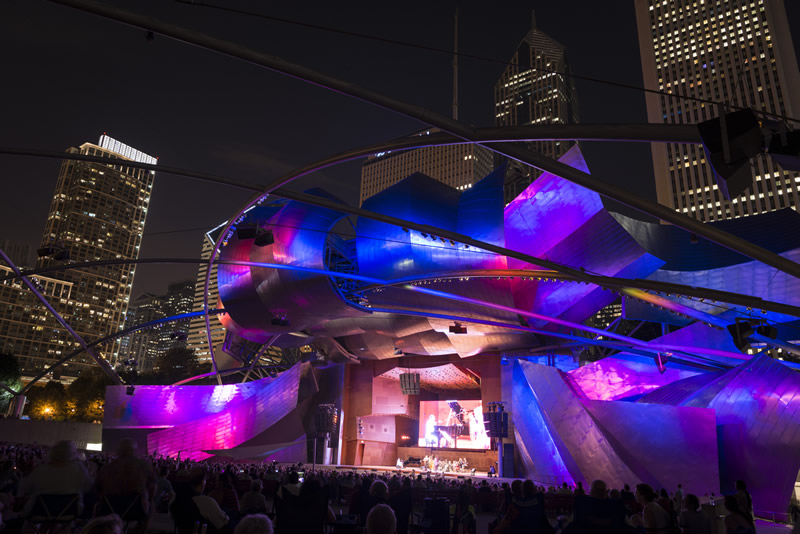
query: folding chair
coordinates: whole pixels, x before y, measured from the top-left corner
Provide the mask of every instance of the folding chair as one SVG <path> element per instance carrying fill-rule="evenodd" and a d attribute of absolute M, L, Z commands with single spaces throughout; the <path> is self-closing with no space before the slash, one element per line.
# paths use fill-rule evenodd
<path fill-rule="evenodd" d="M 135 531 L 141 530 L 143 533 L 148 515 L 143 507 L 141 494 L 135 493 L 136 494 L 114 495 L 105 495 L 102 499 L 98 506 L 97 515 L 117 514 L 123 522 L 123 534 L 127 533 L 131 523 L 136 523 L 138 528 Z"/>
<path fill-rule="evenodd" d="M 81 494 L 41 494 L 36 497 L 30 513 L 26 518 L 31 524 L 35 525 L 37 532 L 53 534 L 60 532 L 65 527 L 69 527 L 80 515 Z"/>

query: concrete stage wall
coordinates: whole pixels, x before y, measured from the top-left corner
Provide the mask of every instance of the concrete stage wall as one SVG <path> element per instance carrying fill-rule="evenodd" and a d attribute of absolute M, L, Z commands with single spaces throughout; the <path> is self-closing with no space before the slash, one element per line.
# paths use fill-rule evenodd
<path fill-rule="evenodd" d="M 103 443 L 103 426 L 99 424 L 78 422 L 64 422 L 33 420 L 0 419 L 0 435 L 3 441 L 28 444 L 37 443 L 41 445 L 50 446 L 61 440 L 70 440 L 75 441 L 79 449 L 85 449 L 88 443 Z"/>

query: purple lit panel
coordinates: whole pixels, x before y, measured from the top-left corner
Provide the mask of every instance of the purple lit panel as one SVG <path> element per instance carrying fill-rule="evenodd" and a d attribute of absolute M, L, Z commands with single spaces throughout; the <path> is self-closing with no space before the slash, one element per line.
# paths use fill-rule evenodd
<path fill-rule="evenodd" d="M 202 451 L 211 450 L 230 449 L 245 442 L 271 427 L 297 407 L 301 377 L 310 371 L 310 364 L 296 365 L 274 379 L 266 379 L 248 384 L 262 384 L 257 393 L 245 401 L 229 401 L 223 411 L 152 433 L 148 435 L 148 453 L 173 457 L 180 453 L 182 458 L 200 460 L 212 456 Z M 179 406 L 179 410 L 190 412 L 195 408 L 189 404 Z M 229 386 L 214 386 L 222 389 Z M 197 386 L 183 386 L 188 388 Z"/>
<path fill-rule="evenodd" d="M 699 495 L 712 492 L 718 493 L 719 476 L 716 423 L 714 409 L 666 406 L 653 404 L 645 405 L 628 402 L 585 401 L 584 405 L 606 437 L 613 445 L 615 452 L 638 477 L 633 480 L 645 482 L 656 488 L 676 488 L 678 484 L 682 484 L 684 492 Z"/>
<path fill-rule="evenodd" d="M 535 256 L 541 256 L 571 234 L 603 208 L 602 203 L 598 194 L 549 173 L 543 173 L 505 208 L 504 216 L 505 222 L 506 247 L 521 252 Z M 559 161 L 575 168 L 588 172 L 588 168 L 579 149 L 576 145 L 560 158 Z M 509 260 L 509 268 L 523 268 L 527 265 L 517 260 Z"/>
<path fill-rule="evenodd" d="M 573 480 L 590 481 L 596 479 L 605 480 L 610 487 L 621 487 L 624 483 L 636 480 L 637 476 L 618 455 L 608 438 L 586 410 L 578 393 L 565 379 L 566 375 L 556 369 L 527 362 L 519 361 L 522 374 L 515 376 L 515 380 L 526 380 L 547 425 L 555 447 Z M 553 445 L 526 440 L 525 445 L 532 457 L 543 457 L 551 452 Z M 514 414 L 514 424 L 536 414 L 534 409 L 522 406 Z M 543 450 L 536 451 L 536 448 L 545 446 Z"/>
<path fill-rule="evenodd" d="M 515 362 L 513 381 L 513 419 L 528 477 L 544 482 L 605 480 L 612 487 L 644 481 L 656 487 L 674 487 L 680 482 L 687 491 L 702 493 L 716 490 L 719 482 L 715 412 L 709 409 L 640 404 L 620 401 L 596 401 L 588 399 L 566 374 L 551 368 L 524 361 Z"/>
<path fill-rule="evenodd" d="M 103 425 L 105 429 L 144 428 L 169 427 L 199 419 L 224 411 L 229 404 L 246 402 L 257 394 L 264 385 L 260 382 L 214 386 L 136 386 L 134 395 L 126 395 L 126 386 L 108 386 L 106 392 Z"/>
<path fill-rule="evenodd" d="M 706 406 L 716 411 L 720 438 L 722 491 L 733 491 L 733 482 L 737 479 L 745 480 L 752 495 L 755 509 L 776 512 L 785 512 L 800 466 L 800 374 L 766 355 L 761 355 L 722 375 L 715 381 L 701 388 L 682 403 L 688 406 Z"/>
<path fill-rule="evenodd" d="M 632 396 L 645 394 L 678 380 L 696 375 L 697 371 L 682 369 L 677 369 L 668 365 L 664 374 L 659 372 L 654 360 L 645 358 L 638 361 L 612 356 L 586 365 L 569 372 L 571 376 L 590 399 L 607 401 L 620 399 Z"/>

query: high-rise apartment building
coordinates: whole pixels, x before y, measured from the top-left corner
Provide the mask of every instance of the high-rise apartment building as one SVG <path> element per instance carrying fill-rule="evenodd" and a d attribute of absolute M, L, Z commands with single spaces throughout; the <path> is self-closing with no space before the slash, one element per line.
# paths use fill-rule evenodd
<path fill-rule="evenodd" d="M 38 266 L 45 267 L 62 263 L 66 254 L 72 262 L 84 262 L 138 258 L 148 208 L 154 180 L 154 172 L 128 166 L 123 161 L 115 163 L 96 163 L 73 160 L 63 160 L 41 243 L 42 248 L 52 248 L 62 252 L 59 259 L 44 257 L 39 259 Z M 123 328 L 136 266 L 129 264 L 66 270 L 58 274 L 57 278 L 72 285 L 69 297 L 55 307 L 84 339 L 91 341 L 116 333 Z M 111 158 L 155 164 L 156 159 L 103 134 L 97 144 L 85 143 L 78 148 L 70 148 L 67 152 L 106 158 Z M 101 356 L 112 362 L 118 350 L 118 342 L 98 347 Z M 65 349 L 38 356 L 55 359 L 78 345 L 67 336 Z M 72 369 L 92 362 L 85 353 L 71 363 Z M 29 354 L 17 354 L 24 358 Z"/>
<path fill-rule="evenodd" d="M 665 94 L 646 94 L 648 121 L 685 124 L 702 122 L 719 115 L 718 105 L 679 97 L 689 96 L 737 107 L 750 107 L 759 112 L 796 118 L 800 113 L 800 76 L 782 0 L 635 0 L 635 7 L 645 87 Z M 702 147 L 696 145 L 652 144 L 658 202 L 704 222 L 750 215 L 800 205 L 800 174 L 784 171 L 768 157 L 758 156 L 751 164 L 753 179 L 751 187 L 742 195 L 729 201 L 724 199 L 716 184 Z"/>
<path fill-rule="evenodd" d="M 198 312 L 203 311 L 205 280 L 208 267 L 207 261 L 211 256 L 214 248 L 214 244 L 225 224 L 225 222 L 204 234 L 200 258 L 205 261 L 199 264 L 197 279 L 194 287 L 193 302 L 191 311 Z M 204 318 L 202 315 L 191 319 L 187 339 L 187 348 L 194 350 L 199 362 L 210 362 L 210 354 L 208 348 L 207 332 Z M 213 309 L 217 307 L 219 296 L 217 281 L 217 265 L 212 265 L 209 286 L 209 295 L 208 299 L 209 309 Z M 226 331 L 216 316 L 210 316 L 209 321 L 212 333 L 212 340 L 216 348 L 223 343 Z"/>
<path fill-rule="evenodd" d="M 414 173 L 419 172 L 459 190 L 467 189 L 492 172 L 494 159 L 493 152 L 479 145 L 462 144 L 436 147 L 427 147 L 410 150 L 383 152 L 369 156 L 362 166 L 360 203 Z M 429 129 L 412 134 L 422 136 L 441 131 L 436 129 Z"/>
<path fill-rule="evenodd" d="M 571 77 L 565 47 L 541 31 L 533 18 L 532 28 L 523 39 L 494 88 L 495 116 L 495 126 L 543 125 L 550 124 L 569 124 L 578 122 L 578 101 L 573 81 Z M 515 162 L 511 162 L 505 180 L 505 200 L 506 204 L 515 198 L 542 172 Z M 561 157 L 575 143 L 567 141 L 536 141 L 528 144 L 530 149 L 554 159 Z"/>
<path fill-rule="evenodd" d="M 42 369 L 56 358 L 73 350 L 71 339 L 50 313 L 19 278 L 0 281 L 0 352 L 17 356 L 24 377 L 28 378 L 35 372 Z M 72 283 L 49 277 L 38 275 L 29 279 L 54 307 L 63 309 L 71 299 Z M 14 276 L 13 269 L 0 264 L 0 277 Z"/>
<path fill-rule="evenodd" d="M 189 330 L 189 318 L 159 324 L 149 328 L 136 331 L 124 337 L 121 341 L 120 355 L 128 367 L 134 367 L 141 373 L 147 373 L 152 371 L 158 359 L 173 348 L 186 347 Z M 156 295 L 145 292 L 130 303 L 125 328 L 129 328 L 165 318 L 188 313 L 192 310 L 195 281 L 189 281 L 169 284 L 166 295 Z"/>

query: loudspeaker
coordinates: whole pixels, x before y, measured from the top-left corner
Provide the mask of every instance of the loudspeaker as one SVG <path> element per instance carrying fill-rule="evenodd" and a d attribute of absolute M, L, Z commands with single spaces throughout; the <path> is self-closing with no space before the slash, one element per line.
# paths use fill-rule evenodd
<path fill-rule="evenodd" d="M 739 350 L 744 350 L 749 344 L 747 338 L 753 334 L 754 330 L 751 324 L 746 321 L 739 321 L 727 327 L 727 328 L 733 339 L 734 343 Z"/>
<path fill-rule="evenodd" d="M 724 157 L 721 121 L 719 117 L 699 123 L 697 127 L 709 162 L 715 174 L 715 180 L 724 198 L 730 200 L 741 195 L 745 190 L 751 186 L 753 178 L 750 166 L 750 159 L 763 152 L 763 140 L 759 122 L 751 109 L 745 109 L 725 114 L 726 128 L 726 134 L 730 157 L 727 163 Z"/>
<path fill-rule="evenodd" d="M 490 438 L 504 438 L 508 437 L 508 412 L 502 411 L 504 412 L 488 412 L 484 414 L 487 434 Z"/>
<path fill-rule="evenodd" d="M 244 225 L 236 228 L 236 230 L 238 239 L 243 240 L 250 239 L 254 239 L 257 234 L 257 227 L 254 225 Z"/>
<path fill-rule="evenodd" d="M 405 395 L 420 395 L 420 375 L 417 373 L 402 373 L 400 376 L 401 393 Z"/>
<path fill-rule="evenodd" d="M 768 148 L 769 153 L 772 159 L 780 165 L 784 170 L 791 171 L 800 172 L 800 131 L 786 132 L 786 145 L 778 133 L 773 136 Z"/>
<path fill-rule="evenodd" d="M 772 339 L 777 339 L 777 330 L 774 326 L 765 324 L 764 325 L 760 325 L 756 328 L 756 332 L 761 335 L 768 337 Z"/>

